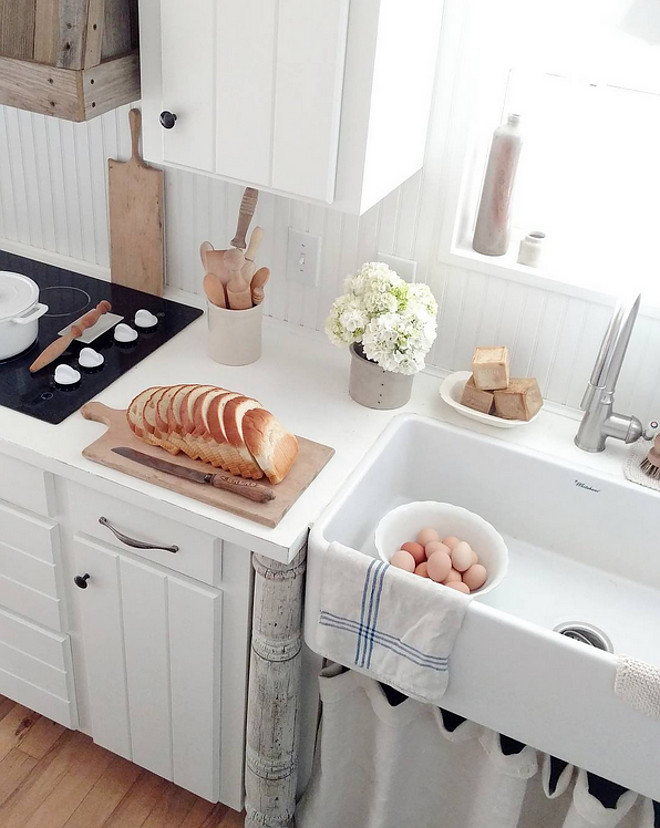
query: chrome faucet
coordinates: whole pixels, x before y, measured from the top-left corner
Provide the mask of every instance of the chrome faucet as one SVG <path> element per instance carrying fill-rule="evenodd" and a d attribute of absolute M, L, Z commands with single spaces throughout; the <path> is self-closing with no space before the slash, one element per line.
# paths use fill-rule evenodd
<path fill-rule="evenodd" d="M 613 409 L 615 388 L 637 316 L 641 299 L 641 294 L 629 307 L 619 305 L 614 314 L 605 335 L 588 384 L 580 406 L 585 412 L 575 439 L 575 444 L 581 449 L 588 452 L 599 452 L 604 450 L 607 437 L 611 437 L 622 440 L 626 443 L 634 443 L 643 436 L 649 440 L 653 436 L 644 431 L 642 424 L 638 418 L 615 413 Z"/>

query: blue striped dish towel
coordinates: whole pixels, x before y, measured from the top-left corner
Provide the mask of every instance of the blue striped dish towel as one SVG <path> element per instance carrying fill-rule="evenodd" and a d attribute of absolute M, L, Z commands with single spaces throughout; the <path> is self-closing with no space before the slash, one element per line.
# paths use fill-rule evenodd
<path fill-rule="evenodd" d="M 332 543 L 325 555 L 323 565 L 319 624 L 317 640 L 321 654 L 347 667 L 359 670 L 417 700 L 439 704 L 448 684 L 450 656 L 471 597 L 403 571 L 337 543 Z"/>

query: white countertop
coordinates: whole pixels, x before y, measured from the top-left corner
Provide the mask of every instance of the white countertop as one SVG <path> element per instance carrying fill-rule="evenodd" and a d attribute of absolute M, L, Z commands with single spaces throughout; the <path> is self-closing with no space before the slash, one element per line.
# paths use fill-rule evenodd
<path fill-rule="evenodd" d="M 102 434 L 105 426 L 84 420 L 79 411 L 58 425 L 48 424 L 0 406 L 0 453 L 20 458 L 63 477 L 82 482 L 207 531 L 278 560 L 289 561 L 303 544 L 307 530 L 394 415 L 409 412 L 435 417 L 501 440 L 550 454 L 586 471 L 592 468 L 623 481 L 622 463 L 628 448 L 611 440 L 604 453 L 592 456 L 574 447 L 573 438 L 577 430 L 577 413 L 547 404 L 533 423 L 505 431 L 468 420 L 447 406 L 438 396 L 440 377 L 424 372 L 415 378 L 412 400 L 406 407 L 392 412 L 370 410 L 352 401 L 348 394 L 349 354 L 331 345 L 324 335 L 265 318 L 262 358 L 251 366 L 231 367 L 217 364 L 206 355 L 206 318 L 202 317 L 94 398 L 114 408 L 123 408 L 142 390 L 150 385 L 185 383 L 213 383 L 255 397 L 292 432 L 335 448 L 335 455 L 274 529 L 271 529 L 89 461 L 82 456 L 82 449 Z M 201 307 L 200 298 L 169 290 L 168 297 Z"/>

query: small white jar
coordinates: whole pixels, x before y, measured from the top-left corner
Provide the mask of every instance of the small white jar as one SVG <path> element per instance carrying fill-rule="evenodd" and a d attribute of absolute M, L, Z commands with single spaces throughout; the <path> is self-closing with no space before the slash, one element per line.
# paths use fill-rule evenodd
<path fill-rule="evenodd" d="M 543 249 L 543 244 L 546 236 L 544 232 L 535 230 L 529 232 L 520 244 L 517 262 L 524 265 L 532 267 L 537 267 L 540 261 Z"/>

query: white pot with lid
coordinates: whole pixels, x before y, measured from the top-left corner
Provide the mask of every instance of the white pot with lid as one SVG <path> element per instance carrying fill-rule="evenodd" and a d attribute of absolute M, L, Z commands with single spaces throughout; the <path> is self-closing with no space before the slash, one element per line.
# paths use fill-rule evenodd
<path fill-rule="evenodd" d="M 48 306 L 39 302 L 39 287 L 33 280 L 21 274 L 7 271 L 0 271 L 0 360 L 7 359 L 28 349 L 38 337 L 38 319 L 48 311 Z"/>

